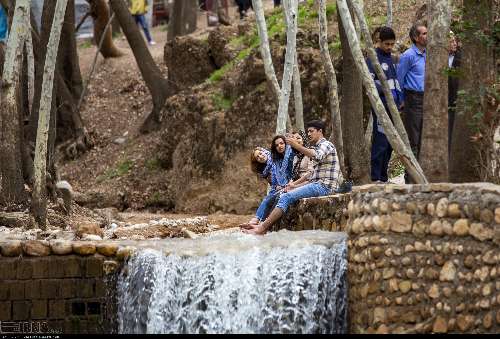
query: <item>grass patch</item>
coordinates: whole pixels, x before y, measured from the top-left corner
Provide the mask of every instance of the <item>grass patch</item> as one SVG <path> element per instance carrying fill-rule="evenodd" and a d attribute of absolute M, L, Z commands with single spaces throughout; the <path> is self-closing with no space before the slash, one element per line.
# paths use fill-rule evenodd
<path fill-rule="evenodd" d="M 254 44 L 249 47 L 242 50 L 237 54 L 236 58 L 226 64 L 219 69 L 214 71 L 209 77 L 207 81 L 209 82 L 207 83 L 216 83 L 220 81 L 225 74 L 235 66 L 235 64 L 249 56 L 252 50 L 257 46 L 258 46 L 258 42 L 254 42 Z"/>
<path fill-rule="evenodd" d="M 79 47 L 84 49 L 89 48 L 93 46 L 91 39 L 83 41 L 80 45 L 81 46 Z"/>
<path fill-rule="evenodd" d="M 134 163 L 130 160 L 125 160 L 117 165 L 117 167 L 112 169 L 108 169 L 105 173 L 101 175 L 96 178 L 96 182 L 99 183 L 105 180 L 107 180 L 122 176 L 128 173 L 132 167 Z"/>
<path fill-rule="evenodd" d="M 234 104 L 234 99 L 225 97 L 221 94 L 219 93 L 215 93 L 212 97 L 212 101 L 214 105 L 217 110 L 227 110 L 232 107 L 233 102 Z"/>
<path fill-rule="evenodd" d="M 161 169 L 161 163 L 159 159 L 157 158 L 150 158 L 152 159 L 148 159 L 145 163 L 146 168 L 150 171 L 155 171 Z"/>
<path fill-rule="evenodd" d="M 336 53 L 340 51 L 341 51 L 341 44 L 340 39 L 332 41 L 328 46 L 328 50 L 329 48 L 330 53 Z"/>

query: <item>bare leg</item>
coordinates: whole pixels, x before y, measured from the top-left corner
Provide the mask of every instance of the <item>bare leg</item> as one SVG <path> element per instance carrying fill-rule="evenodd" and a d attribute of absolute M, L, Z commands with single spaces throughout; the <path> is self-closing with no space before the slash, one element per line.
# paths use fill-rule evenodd
<path fill-rule="evenodd" d="M 243 232 L 250 234 L 262 235 L 266 233 L 269 228 L 276 222 L 280 219 L 283 214 L 283 210 L 277 207 L 273 209 L 273 210 L 269 216 L 264 222 L 254 226 L 251 228 L 243 230 Z"/>

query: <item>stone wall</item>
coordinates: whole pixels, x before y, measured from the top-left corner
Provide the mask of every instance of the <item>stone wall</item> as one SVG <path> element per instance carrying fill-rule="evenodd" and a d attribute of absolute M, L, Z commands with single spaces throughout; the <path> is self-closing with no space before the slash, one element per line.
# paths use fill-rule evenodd
<path fill-rule="evenodd" d="M 274 231 L 281 229 L 286 229 L 295 231 L 319 229 L 329 231 L 343 231 L 347 223 L 347 206 L 351 198 L 351 194 L 337 194 L 325 197 L 301 199 L 296 205 L 292 206 L 276 225 L 271 229 Z"/>
<path fill-rule="evenodd" d="M 2 255 L 0 259 L 0 334 L 9 333 L 19 334 L 26 333 L 111 333 L 116 327 L 114 314 L 116 313 L 113 292 L 116 288 L 114 275 L 108 275 L 104 272 L 112 272 L 118 267 L 118 263 L 98 253 L 83 255 L 71 252 L 66 255 L 50 255 L 46 252 L 35 255 L 33 251 L 34 246 L 42 246 L 45 242 L 28 241 L 22 243 L 18 241 L 9 241 L 0 243 Z"/>
<path fill-rule="evenodd" d="M 351 332 L 406 333 L 443 333 L 450 332 L 495 333 L 500 330 L 500 283 L 498 279 L 500 254 L 500 186 L 484 184 L 467 185 L 433 184 L 434 185 L 368 186 L 355 193 L 348 207 L 349 219 L 346 230 L 349 235 L 349 291 Z"/>

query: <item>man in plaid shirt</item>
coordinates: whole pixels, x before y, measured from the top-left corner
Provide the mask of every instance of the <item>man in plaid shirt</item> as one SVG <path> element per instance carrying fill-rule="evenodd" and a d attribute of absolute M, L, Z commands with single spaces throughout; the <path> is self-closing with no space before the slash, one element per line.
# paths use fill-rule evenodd
<path fill-rule="evenodd" d="M 323 133 L 325 126 L 324 122 L 317 120 L 313 120 L 307 124 L 307 131 L 310 142 L 315 147 L 312 149 L 306 148 L 298 143 L 293 137 L 287 137 L 286 143 L 290 145 L 297 151 L 302 153 L 313 161 L 314 170 L 309 178 L 303 177 L 293 184 L 288 184 L 285 189 L 285 193 L 281 195 L 276 206 L 266 220 L 256 225 L 245 225 L 243 232 L 251 234 L 265 234 L 270 227 L 285 213 L 290 205 L 303 198 L 315 197 L 328 195 L 336 191 L 343 180 L 335 147 L 332 143 L 324 138 Z"/>

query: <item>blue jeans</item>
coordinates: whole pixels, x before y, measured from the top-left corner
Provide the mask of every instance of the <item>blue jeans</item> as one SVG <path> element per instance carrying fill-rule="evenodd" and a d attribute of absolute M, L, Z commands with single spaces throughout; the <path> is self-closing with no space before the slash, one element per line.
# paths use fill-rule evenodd
<path fill-rule="evenodd" d="M 146 38 L 149 44 L 152 40 L 152 39 L 147 25 L 145 16 L 141 14 L 137 14 L 139 15 L 133 15 L 133 16 L 137 25 L 138 23 L 142 28 L 145 34 Z"/>
<path fill-rule="evenodd" d="M 390 160 L 392 152 L 392 148 L 385 134 L 380 132 L 377 128 L 377 119 L 374 113 L 373 116 L 373 134 L 372 138 L 371 161 L 371 181 L 377 181 L 388 182 L 388 167 Z"/>
<path fill-rule="evenodd" d="M 256 216 L 259 220 L 260 221 L 264 221 L 270 213 L 274 204 L 279 196 L 279 194 L 275 189 L 271 189 L 267 196 L 263 199 L 257 210 L 256 215 Z"/>
<path fill-rule="evenodd" d="M 313 182 L 300 187 L 293 190 L 287 193 L 282 194 L 279 199 L 276 207 L 282 209 L 284 214 L 290 205 L 303 198 L 316 197 L 329 195 L 331 193 L 331 189 L 318 182 Z"/>

